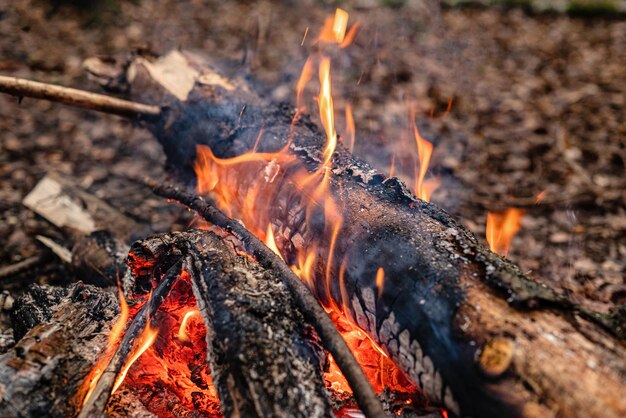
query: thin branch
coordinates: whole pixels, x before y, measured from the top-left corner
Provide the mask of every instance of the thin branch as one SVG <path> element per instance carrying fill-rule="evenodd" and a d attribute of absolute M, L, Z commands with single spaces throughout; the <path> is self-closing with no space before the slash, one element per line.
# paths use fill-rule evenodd
<path fill-rule="evenodd" d="M 129 101 L 101 94 L 93 93 L 87 91 L 28 80 L 19 78 L 4 76 L 0 75 L 0 91 L 18 97 L 29 97 L 48 100 L 65 104 L 72 106 L 113 114 L 129 118 L 141 118 L 148 119 L 160 117 L 161 110 L 160 106 L 148 105 Z"/>
<path fill-rule="evenodd" d="M 359 408 L 369 418 L 386 417 L 380 402 L 355 358 L 328 315 L 307 287 L 283 261 L 259 239 L 249 231 L 239 222 L 230 218 L 214 205 L 200 197 L 168 185 L 160 185 L 150 179 L 145 179 L 146 184 L 151 187 L 157 195 L 174 200 L 194 210 L 206 220 L 236 236 L 261 265 L 276 272 L 281 276 L 299 308 L 318 333 L 325 347 L 332 355 L 351 387 Z"/>

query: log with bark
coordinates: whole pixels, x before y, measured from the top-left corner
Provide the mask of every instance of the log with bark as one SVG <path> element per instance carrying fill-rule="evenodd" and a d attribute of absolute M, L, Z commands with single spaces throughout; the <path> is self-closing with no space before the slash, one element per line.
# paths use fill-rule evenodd
<path fill-rule="evenodd" d="M 17 300 L 12 316 L 13 327 L 17 332 L 16 339 L 21 338 L 15 346 L 0 357 L 0 410 L 3 417 L 22 417 L 45 416 L 55 417 L 74 416 L 79 406 L 74 401 L 74 395 L 107 344 L 107 335 L 119 311 L 115 294 L 96 287 L 77 283 L 68 288 L 56 288 L 34 285 L 29 292 Z"/>
<path fill-rule="evenodd" d="M 433 401 L 444 405 L 454 414 L 476 416 L 625 416 L 626 399 L 622 396 L 626 373 L 624 344 L 607 330 L 623 335 L 623 319 L 589 313 L 558 293 L 530 279 L 513 264 L 483 247 L 476 238 L 440 208 L 415 198 L 398 179 L 383 176 L 338 145 L 330 166 L 330 189 L 342 212 L 343 222 L 331 255 L 328 234 L 324 234 L 323 211 L 307 222 L 305 214 L 307 203 L 294 181 L 291 166 L 274 159 L 245 170 L 240 167 L 224 165 L 216 168 L 217 180 L 231 190 L 231 210 L 241 217 L 245 200 L 253 188 L 267 191 L 266 213 L 261 216 L 271 222 L 281 251 L 289 263 L 294 263 L 298 252 L 316 251 L 317 261 L 314 287 L 321 301 L 344 307 L 348 315 L 373 338 Z M 288 154 L 310 173 L 320 169 L 326 137 L 307 117 L 294 118 L 296 110 L 288 105 L 271 103 L 258 95 L 250 78 L 235 76 L 194 55 L 176 52 L 154 63 L 140 57 L 131 66 L 130 86 L 133 96 L 143 102 L 162 105 L 161 120 L 148 126 L 164 147 L 170 169 L 186 180 L 192 178 L 197 145 L 204 144 L 219 158 L 235 157 L 258 147 L 259 152 L 277 152 L 289 143 Z M 166 62 L 170 71 L 173 64 L 184 83 L 178 84 L 158 68 Z M 381 266 L 385 273 L 382 289 L 375 279 Z M 343 285 L 337 280 L 344 259 Z M 326 284 L 324 271 L 333 279 Z"/>

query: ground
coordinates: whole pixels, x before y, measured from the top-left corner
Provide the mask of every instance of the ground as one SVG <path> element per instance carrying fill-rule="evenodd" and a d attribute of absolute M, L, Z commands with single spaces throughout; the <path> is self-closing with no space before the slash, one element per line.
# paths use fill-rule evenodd
<path fill-rule="evenodd" d="M 412 179 L 415 148 L 408 122 L 409 108 L 415 109 L 415 119 L 422 135 L 435 145 L 428 178 L 439 178 L 441 183 L 431 200 L 449 211 L 484 241 L 486 212 L 520 206 L 526 213 L 508 256 L 533 277 L 567 293 L 576 300 L 602 312 L 626 300 L 626 76 L 626 22 L 621 14 L 591 14 L 529 13 L 519 8 L 437 8 L 437 2 L 396 2 L 357 1 L 341 3 L 360 26 L 353 46 L 333 52 L 333 78 L 338 132 L 345 132 L 345 103 L 351 103 L 356 118 L 356 152 L 387 173 L 394 158 L 396 173 Z M 99 2 L 95 9 L 80 1 L 0 1 L 0 73 L 97 91 L 98 87 L 86 77 L 80 65 L 88 56 L 123 56 L 139 47 L 161 53 L 176 48 L 190 49 L 220 59 L 236 60 L 262 82 L 268 95 L 278 100 L 295 102 L 295 83 L 325 17 L 333 12 L 335 6 L 321 1 L 241 2 L 148 0 Z M 69 108 L 56 104 L 1 95 L 0 108 L 0 268 L 47 251 L 32 239 L 39 231 L 58 239 L 62 237 L 20 203 L 41 177 L 52 171 L 70 175 L 89 191 L 106 199 L 135 219 L 152 224 L 154 230 L 169 230 L 173 221 L 182 229 L 189 218 L 124 179 L 128 177 L 162 176 L 164 158 L 157 142 L 145 131 L 121 118 Z M 35 270 L 18 276 L 0 278 L 0 288 L 19 293 L 29 282 L 67 280 L 68 274 L 53 257 L 45 257 Z M 316 80 L 310 83 L 310 94 L 316 94 Z"/>

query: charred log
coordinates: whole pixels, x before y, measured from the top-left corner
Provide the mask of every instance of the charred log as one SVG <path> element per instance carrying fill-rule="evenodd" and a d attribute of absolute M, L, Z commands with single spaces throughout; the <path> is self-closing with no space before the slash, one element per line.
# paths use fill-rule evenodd
<path fill-rule="evenodd" d="M 281 416 L 308 417 L 329 417 L 333 415 L 327 396 L 321 371 L 323 366 L 324 354 L 311 326 L 307 324 L 278 275 L 235 253 L 221 238 L 205 231 L 196 231 L 188 233 L 161 235 L 134 245 L 133 251 L 156 254 L 163 260 L 185 251 L 193 261 L 189 263 L 195 297 L 207 328 L 208 358 L 214 383 L 218 391 L 222 413 L 227 417 L 258 417 Z"/>
<path fill-rule="evenodd" d="M 231 203 L 235 212 L 242 210 L 245 197 L 254 187 L 267 189 L 266 216 L 280 238 L 278 244 L 288 262 L 295 262 L 298 251 L 318 250 L 314 287 L 320 300 L 343 308 L 434 401 L 443 404 L 456 414 L 482 416 L 548 416 L 558 413 L 564 416 L 623 416 L 626 412 L 626 400 L 623 396 L 625 347 L 596 323 L 611 324 L 606 318 L 583 311 L 557 293 L 525 276 L 515 265 L 488 250 L 443 210 L 415 198 L 397 178 L 386 178 L 339 146 L 332 158 L 329 188 L 342 210 L 343 222 L 331 255 L 328 251 L 330 238 L 324 232 L 324 213 L 315 213 L 312 222 L 304 222 L 307 203 L 294 183 L 292 167 L 270 160 L 249 170 L 221 167 L 217 178 L 234 192 Z M 159 63 L 135 62 L 131 89 L 139 98 L 165 100 L 169 110 L 151 129 L 162 144 L 170 167 L 186 179 L 192 178 L 197 145 L 204 144 L 219 158 L 235 157 L 249 151 L 259 144 L 258 152 L 277 152 L 289 143 L 289 153 L 309 174 L 320 169 L 326 136 L 304 116 L 294 122 L 295 108 L 272 104 L 260 97 L 247 79 L 230 77 L 198 58 L 187 54 L 179 69 L 197 80 L 181 94 L 153 89 L 160 84 L 151 67 Z M 325 283 L 325 276 L 337 278 L 344 259 L 343 286 L 335 279 Z M 385 270 L 384 286 L 375 281 L 378 267 Z M 610 329 L 617 333 L 625 329 L 621 323 Z"/>
<path fill-rule="evenodd" d="M 62 417 L 76 415 L 77 407 L 72 400 L 76 391 L 106 345 L 108 332 L 118 312 L 118 303 L 115 294 L 91 286 L 78 283 L 64 291 L 47 287 L 34 287 L 29 295 L 17 301 L 18 308 L 12 315 L 14 328 L 21 329 L 17 324 L 24 322 L 23 330 L 32 327 L 14 347 L 0 357 L 0 414 L 4 417 L 18 417 L 41 416 Z"/>

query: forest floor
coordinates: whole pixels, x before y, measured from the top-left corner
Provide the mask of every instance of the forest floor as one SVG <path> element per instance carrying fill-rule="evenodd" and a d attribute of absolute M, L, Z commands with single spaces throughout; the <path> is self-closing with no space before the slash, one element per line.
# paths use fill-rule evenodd
<path fill-rule="evenodd" d="M 344 133 L 344 108 L 350 102 L 356 119 L 356 152 L 384 172 L 389 172 L 393 158 L 396 173 L 411 180 L 416 151 L 408 120 L 409 109 L 413 107 L 421 134 L 435 145 L 428 178 L 439 178 L 440 186 L 431 197 L 484 241 L 486 212 L 518 206 L 526 211 L 508 256 L 536 279 L 569 293 L 573 298 L 601 311 L 626 301 L 626 20 L 618 18 L 569 16 L 564 14 L 529 14 L 519 9 L 445 9 L 423 6 L 382 7 L 377 2 L 357 1 L 342 5 L 360 25 L 354 44 L 333 54 L 333 78 L 338 132 Z M 237 60 L 264 84 L 268 96 L 278 100 L 295 102 L 295 84 L 319 28 L 334 8 L 319 1 L 243 2 L 149 0 L 100 2 L 96 11 L 76 2 L 19 1 L 0 0 L 0 73 L 97 91 L 98 87 L 86 77 L 80 65 L 87 57 L 109 55 L 120 57 L 139 47 L 161 53 L 180 47 L 221 59 Z M 32 237 L 50 226 L 20 204 L 23 198 L 48 171 L 65 174 L 135 219 L 151 224 L 155 231 L 171 229 L 172 222 L 184 229 L 189 219 L 186 213 L 151 196 L 149 192 L 122 180 L 127 176 L 162 176 L 164 157 L 157 142 L 145 131 L 123 119 L 29 99 L 18 102 L 15 98 L 1 95 L 0 110 L 0 268 L 46 251 Z M 51 256 L 35 270 L 18 277 L 0 279 L 0 288 L 18 291 L 31 281 L 59 281 L 66 272 Z M 312 81 L 310 97 L 317 91 Z"/>

